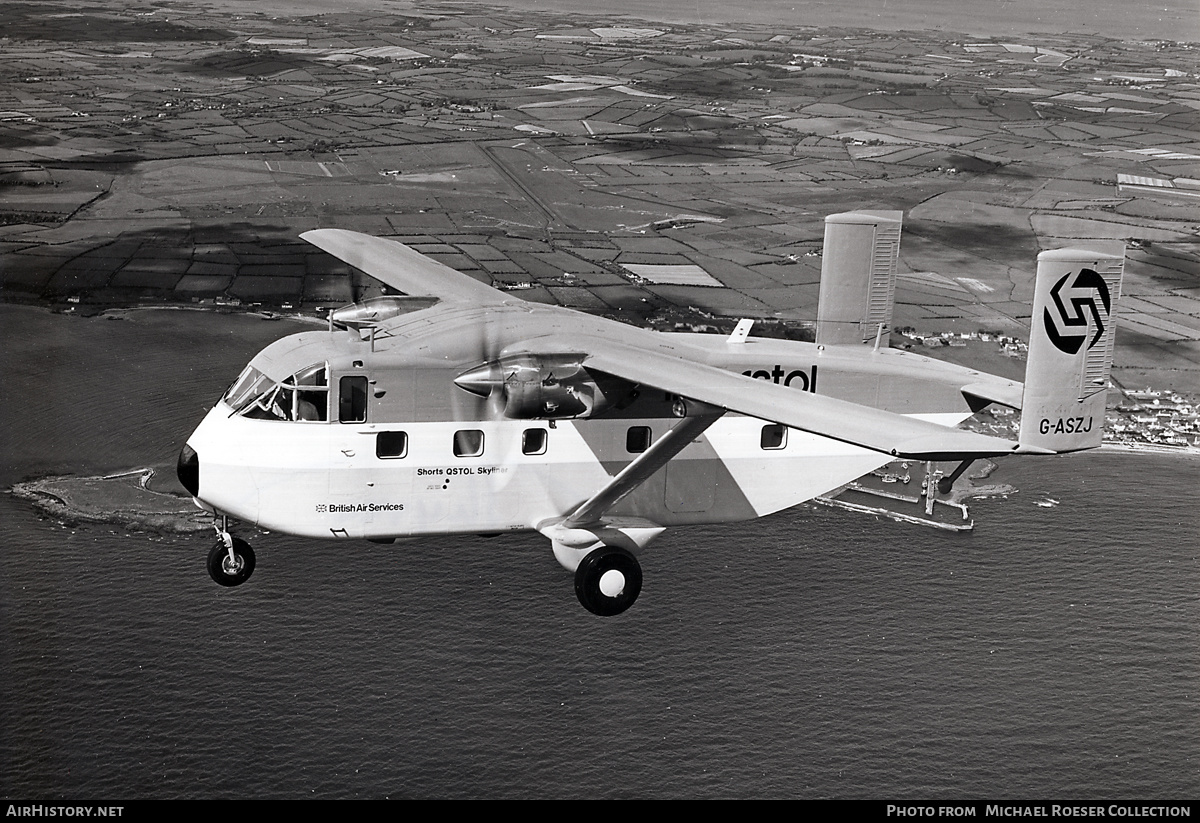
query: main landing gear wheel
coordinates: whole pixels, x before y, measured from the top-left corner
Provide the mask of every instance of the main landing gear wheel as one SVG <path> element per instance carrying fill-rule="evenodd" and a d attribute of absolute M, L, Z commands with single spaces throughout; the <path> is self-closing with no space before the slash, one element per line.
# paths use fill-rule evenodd
<path fill-rule="evenodd" d="M 575 573 L 575 590 L 580 603 L 589 611 L 600 616 L 612 616 L 622 613 L 632 605 L 639 595 L 642 584 L 642 571 L 636 558 L 631 552 L 619 547 L 602 546 L 588 553 L 580 563 Z"/>
<path fill-rule="evenodd" d="M 207 564 L 209 574 L 218 585 L 229 587 L 238 586 L 249 578 L 255 568 L 255 555 L 249 544 L 237 537 L 230 537 L 228 545 L 224 539 L 219 539 L 209 554 Z"/>

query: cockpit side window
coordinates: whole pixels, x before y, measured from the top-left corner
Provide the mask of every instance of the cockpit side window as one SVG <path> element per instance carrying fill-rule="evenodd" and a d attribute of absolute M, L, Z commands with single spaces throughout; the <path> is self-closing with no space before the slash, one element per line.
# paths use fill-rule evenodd
<path fill-rule="evenodd" d="M 298 372 L 291 378 L 296 387 L 295 410 L 295 420 L 324 421 L 328 419 L 328 383 L 326 365 L 321 362 Z"/>
<path fill-rule="evenodd" d="M 329 391 L 326 364 L 318 363 L 297 372 L 284 381 L 277 382 L 250 366 L 227 392 L 225 398 L 236 414 L 255 419 L 294 421 L 328 421 Z"/>

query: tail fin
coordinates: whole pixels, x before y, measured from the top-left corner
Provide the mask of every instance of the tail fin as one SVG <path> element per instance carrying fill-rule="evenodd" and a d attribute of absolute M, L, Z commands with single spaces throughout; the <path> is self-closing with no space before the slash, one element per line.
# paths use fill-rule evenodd
<path fill-rule="evenodd" d="M 891 325 L 897 263 L 903 212 L 897 211 L 863 211 L 830 215 L 826 219 L 816 333 L 817 344 L 874 343 L 877 339 L 886 348 Z"/>
<path fill-rule="evenodd" d="M 1019 442 L 1023 451 L 1069 452 L 1099 446 L 1102 440 L 1109 374 L 1113 355 L 1116 310 L 1124 267 L 1124 247 L 1115 243 L 1109 251 L 1066 249 L 1042 252 L 1038 258 Z"/>

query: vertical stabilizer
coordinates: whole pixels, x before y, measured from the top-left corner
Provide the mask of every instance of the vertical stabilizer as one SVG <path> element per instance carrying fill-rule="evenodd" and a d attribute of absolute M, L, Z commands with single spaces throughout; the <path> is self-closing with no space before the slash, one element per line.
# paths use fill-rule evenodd
<path fill-rule="evenodd" d="M 826 219 L 816 332 L 816 343 L 821 344 L 862 343 L 888 345 L 891 322 L 902 218 L 901 211 L 864 211 L 830 215 Z"/>
<path fill-rule="evenodd" d="M 1067 249 L 1042 252 L 1038 257 L 1019 443 L 1031 450 L 1074 451 L 1099 446 L 1102 440 L 1109 377 L 1115 339 L 1116 306 L 1120 293 L 1124 262 L 1124 247 L 1116 242 L 1106 251 Z"/>

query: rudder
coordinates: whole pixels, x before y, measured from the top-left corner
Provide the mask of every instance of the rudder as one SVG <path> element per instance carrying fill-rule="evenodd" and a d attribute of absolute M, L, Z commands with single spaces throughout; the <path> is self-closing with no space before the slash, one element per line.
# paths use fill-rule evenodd
<path fill-rule="evenodd" d="M 819 344 L 869 344 L 878 339 L 884 348 L 888 345 L 891 323 L 902 219 L 902 212 L 865 210 L 826 216 L 815 342 Z"/>

